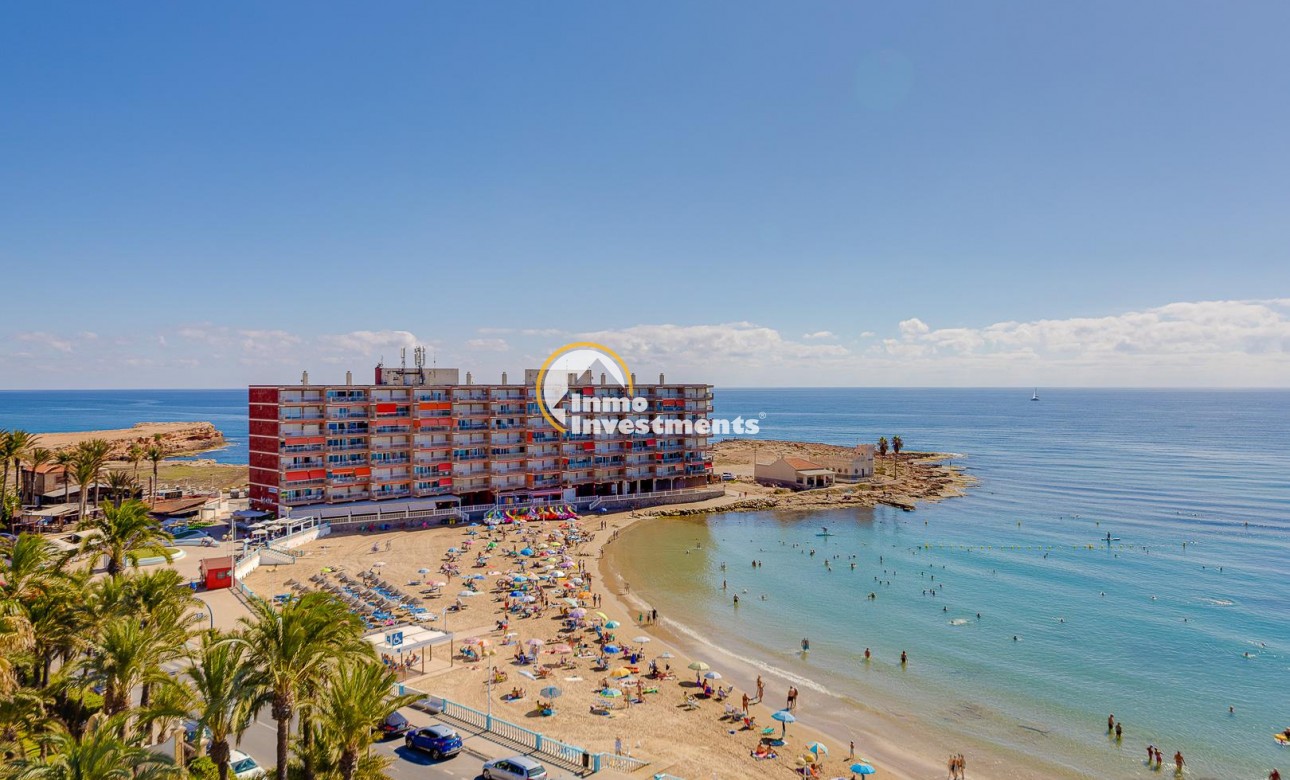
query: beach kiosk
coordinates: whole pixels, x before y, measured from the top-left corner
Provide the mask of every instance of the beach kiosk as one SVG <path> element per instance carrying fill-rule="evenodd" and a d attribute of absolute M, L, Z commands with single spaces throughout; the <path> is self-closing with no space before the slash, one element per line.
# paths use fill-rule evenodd
<path fill-rule="evenodd" d="M 233 559 L 230 555 L 221 557 L 205 558 L 200 561 L 199 568 L 199 576 L 207 590 L 230 588 L 233 582 Z"/>

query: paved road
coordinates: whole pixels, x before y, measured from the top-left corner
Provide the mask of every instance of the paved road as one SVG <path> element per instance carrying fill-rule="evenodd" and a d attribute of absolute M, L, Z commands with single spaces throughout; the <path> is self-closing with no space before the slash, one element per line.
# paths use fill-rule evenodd
<path fill-rule="evenodd" d="M 402 737 L 376 743 L 373 747 L 374 752 L 391 757 L 392 761 L 385 773 L 393 780 L 473 780 L 479 777 L 483 761 L 517 754 L 512 749 L 463 732 L 464 750 L 454 758 L 436 762 L 418 751 L 406 749 Z M 276 751 L 276 725 L 264 711 L 245 732 L 238 748 L 252 757 L 262 766 L 268 767 L 275 763 Z M 402 709 L 401 713 L 415 726 L 424 726 L 441 721 L 430 715 L 413 709 Z M 548 772 L 552 780 L 573 780 L 579 776 L 571 772 L 555 768 L 547 764 Z M 155 747 L 160 752 L 173 756 L 173 740 Z"/>

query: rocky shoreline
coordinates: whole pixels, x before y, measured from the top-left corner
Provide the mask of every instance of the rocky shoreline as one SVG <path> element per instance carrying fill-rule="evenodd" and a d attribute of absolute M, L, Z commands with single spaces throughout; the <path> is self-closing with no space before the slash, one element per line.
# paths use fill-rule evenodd
<path fill-rule="evenodd" d="M 763 460 L 784 455 L 810 458 L 848 453 L 851 448 L 817 443 L 777 441 L 726 440 L 713 445 L 715 471 L 735 474 L 735 480 L 727 482 L 727 500 L 708 503 L 704 506 L 680 509 L 664 507 L 640 510 L 636 514 L 644 516 L 681 516 L 723 512 L 782 510 L 810 510 L 853 506 L 868 507 L 886 505 L 913 512 L 919 504 L 963 495 L 977 481 L 961 467 L 948 462 L 964 456 L 949 453 L 905 452 L 899 455 L 875 456 L 875 477 L 858 483 L 841 483 L 825 489 L 797 491 L 760 485 L 752 480 L 752 457 L 758 452 Z"/>

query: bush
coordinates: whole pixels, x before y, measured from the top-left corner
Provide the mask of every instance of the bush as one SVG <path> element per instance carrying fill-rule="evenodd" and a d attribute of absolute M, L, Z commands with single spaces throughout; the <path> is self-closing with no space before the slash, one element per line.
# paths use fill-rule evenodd
<path fill-rule="evenodd" d="M 209 756 L 204 755 L 188 761 L 187 768 L 189 776 L 192 780 L 218 780 L 218 770 L 216 764 Z"/>

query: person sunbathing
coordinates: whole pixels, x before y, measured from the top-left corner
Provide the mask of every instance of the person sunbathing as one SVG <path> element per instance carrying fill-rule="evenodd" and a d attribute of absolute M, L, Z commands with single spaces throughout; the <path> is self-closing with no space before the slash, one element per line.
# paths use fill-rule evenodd
<path fill-rule="evenodd" d="M 746 716 L 742 719 L 744 730 L 750 730 L 755 729 L 757 725 L 755 716 Z"/>
<path fill-rule="evenodd" d="M 752 757 L 758 760 L 771 759 L 777 758 L 777 753 L 767 745 L 764 743 L 759 743 L 755 750 L 751 752 Z"/>

